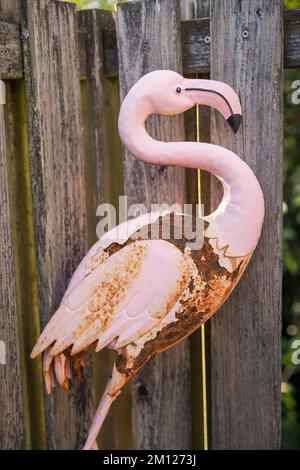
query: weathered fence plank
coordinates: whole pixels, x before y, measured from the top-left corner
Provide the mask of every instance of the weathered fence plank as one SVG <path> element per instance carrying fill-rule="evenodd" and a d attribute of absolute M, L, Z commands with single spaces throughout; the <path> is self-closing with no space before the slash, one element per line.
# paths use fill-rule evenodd
<path fill-rule="evenodd" d="M 209 352 L 210 361 L 210 443 L 212 448 L 277 448 L 279 444 L 280 319 L 281 275 L 280 255 L 281 225 L 281 101 L 282 31 L 280 0 L 272 0 L 268 6 L 261 0 L 239 2 L 214 0 L 212 22 L 208 18 L 208 0 L 196 1 L 197 12 L 207 18 L 182 21 L 183 67 L 186 75 L 207 72 L 212 66 L 212 78 L 227 81 L 239 91 L 243 102 L 244 129 L 234 138 L 221 118 L 212 115 L 212 141 L 233 149 L 250 164 L 258 176 L 266 195 L 267 215 L 262 241 L 254 259 L 236 292 L 211 323 Z M 120 148 L 116 133 L 119 102 L 116 79 L 118 68 L 115 24 L 109 12 L 80 12 L 78 43 L 75 7 L 46 0 L 24 0 L 22 33 L 28 106 L 30 153 L 36 236 L 39 293 L 43 326 L 60 300 L 72 271 L 84 252 L 87 240 L 92 243 L 95 237 L 95 207 L 102 202 L 116 202 L 121 189 Z M 10 163 L 9 171 L 21 172 L 7 178 L 7 163 L 17 146 L 9 150 L 5 137 L 3 110 L 0 105 L 0 150 L 1 208 L 3 228 L 0 232 L 1 260 L 1 299 L 0 340 L 7 338 L 7 366 L 0 365 L 0 383 L 1 419 L 0 448 L 23 448 L 25 444 L 24 428 L 29 394 L 31 444 L 43 446 L 43 416 L 32 415 L 44 405 L 36 386 L 40 387 L 37 365 L 26 370 L 27 384 L 23 399 L 21 395 L 20 362 L 17 321 L 17 310 L 30 308 L 30 295 L 18 292 L 18 279 L 29 264 L 34 277 L 34 265 L 22 254 L 21 233 L 16 243 L 8 229 L 25 208 L 12 214 L 17 198 L 23 195 L 21 186 L 15 195 L 10 194 L 24 175 L 16 161 Z M 154 359 L 138 376 L 133 387 L 135 448 L 189 448 L 191 444 L 190 380 L 188 342 Z M 120 53 L 120 73 L 122 97 L 141 75 L 157 68 L 181 69 L 179 18 L 176 0 L 148 0 L 119 7 L 118 18 Z M 91 367 L 81 385 L 68 394 L 58 391 L 53 399 L 45 398 L 48 448 L 80 448 L 91 419 Z M 130 202 L 184 202 L 184 174 L 181 170 L 144 167 L 125 152 L 125 188 Z M 0 1 L 0 78 L 19 79 L 24 76 L 18 1 Z M 130 396 L 128 388 L 115 404 L 101 436 L 101 445 L 106 448 L 126 448 L 131 446 L 130 419 Z M 300 10 L 285 11 L 285 67 L 299 67 Z M 154 119 L 150 123 L 151 132 L 158 138 L 171 140 L 184 139 L 182 119 Z M 98 399 L 104 376 L 110 372 L 110 357 L 106 352 L 94 366 L 95 374 L 102 379 L 96 381 Z M 201 181 L 206 211 L 210 205 L 210 195 L 215 205 L 220 193 L 215 183 L 210 194 L 210 179 L 202 175 Z M 22 151 L 27 153 L 25 131 L 17 128 L 21 121 L 14 110 L 12 135 L 22 143 Z M 10 97 L 20 109 L 23 91 L 19 81 L 9 85 Z M 25 355 L 38 331 L 38 323 L 21 330 L 26 336 Z M 195 140 L 195 115 L 191 115 L 186 121 L 187 138 Z M 197 181 L 194 174 L 189 180 L 188 199 L 196 201 Z M 82 87 L 83 143 L 81 133 L 78 52 Z M 192 357 L 200 359 L 197 334 L 192 340 Z M 213 48 L 211 57 L 209 42 L 212 27 Z M 202 140 L 204 121 L 200 116 L 200 135 Z M 196 399 L 200 383 L 193 388 Z M 200 431 L 196 425 L 195 444 Z M 243 31 L 248 31 L 248 37 L 242 37 Z M 192 385 L 200 378 L 193 376 Z M 18 271 L 14 272 L 13 257 Z M 193 371 L 198 374 L 199 364 Z"/>
<path fill-rule="evenodd" d="M 0 79 L 20 79 L 23 75 L 22 53 L 20 31 L 19 23 L 20 21 L 20 0 L 0 0 Z"/>
<path fill-rule="evenodd" d="M 87 240 L 85 183 L 81 120 L 80 112 L 79 65 L 77 50 L 77 19 L 74 5 L 52 1 L 27 0 L 22 3 L 22 34 L 27 95 L 27 109 L 29 125 L 29 145 L 31 168 L 38 276 L 38 284 L 42 326 L 44 326 L 59 303 L 72 273 L 86 250 Z M 68 394 L 60 390 L 55 391 L 54 396 L 45 398 L 46 406 L 46 427 L 48 447 L 52 449 L 72 449 L 81 447 L 92 417 L 91 394 L 91 370 L 87 365 L 81 383 L 74 385 Z"/>
<path fill-rule="evenodd" d="M 183 56 L 183 67 L 185 74 L 190 73 L 208 73 L 210 66 L 210 22 L 208 18 L 203 19 L 182 21 L 182 34 Z"/>
<path fill-rule="evenodd" d="M 190 367 L 189 362 L 189 341 L 185 341 L 168 351 L 157 356 L 138 373 L 133 386 L 133 415 L 134 447 L 138 449 L 191 449 Z M 166 68 L 182 72 L 181 56 L 179 4 L 177 0 L 145 0 L 145 1 L 119 5 L 117 13 L 117 27 L 119 55 L 121 98 L 124 98 L 129 89 L 143 75 L 152 70 Z M 169 168 L 159 168 L 141 163 L 124 151 L 124 181 L 125 193 L 128 197 L 128 204 L 143 203 L 149 208 L 150 203 L 178 203 L 183 204 L 185 195 L 185 174 L 181 169 Z M 172 141 L 184 139 L 184 129 L 182 116 L 174 118 L 151 118 L 149 126 L 150 132 L 155 138 Z"/>
<path fill-rule="evenodd" d="M 4 105 L 0 105 L 0 222 L 0 335 L 0 449 L 21 449 L 25 448 L 24 414 L 22 394 L 21 373 L 19 346 L 18 320 L 16 294 L 16 283 L 14 265 L 13 241 L 11 225 L 11 218 L 9 200 L 9 195 L 7 158 L 6 137 L 4 115 Z"/>
<path fill-rule="evenodd" d="M 180 0 L 180 4 L 182 17 L 183 19 L 200 18 L 204 18 L 209 17 L 210 13 L 210 0 Z"/>
<path fill-rule="evenodd" d="M 199 18 L 182 22 L 182 46 L 183 68 L 185 74 L 197 73 L 200 74 L 207 73 L 210 68 L 210 59 L 208 39 L 210 28 L 209 16 L 207 13 L 207 3 L 203 8 L 203 18 Z M 23 76 L 21 54 L 21 46 L 16 37 L 16 25 L 12 27 L 13 34 L 7 34 L 4 39 L 4 31 L 12 25 L 5 23 L 2 25 L 0 21 L 0 77 L 10 79 L 19 79 Z M 284 64 L 285 68 L 300 68 L 300 9 L 286 10 L 284 14 L 285 20 L 285 35 L 284 33 L 285 55 Z M 103 28 L 104 58 L 104 63 L 105 73 L 107 77 L 114 78 L 118 77 L 118 55 L 115 26 Z M 81 59 L 83 53 L 82 49 L 84 41 L 79 33 L 79 52 Z M 85 76 L 86 72 L 85 65 L 80 68 L 81 75 Z M 83 59 L 80 64 L 85 64 Z"/>
<path fill-rule="evenodd" d="M 40 322 L 38 302 L 33 218 L 29 155 L 28 149 L 26 105 L 25 98 L 25 87 L 24 80 L 6 82 L 6 95 L 5 116 L 7 140 L 7 152 L 9 172 L 9 187 L 11 214 L 11 225 L 14 241 L 14 248 L 17 306 L 19 314 L 19 320 L 20 352 L 22 368 L 22 390 L 24 406 L 24 416 L 26 436 L 26 449 L 41 449 L 46 448 L 43 392 L 42 361 L 39 357 L 35 362 L 30 359 L 32 345 L 40 331 Z"/>
<path fill-rule="evenodd" d="M 82 82 L 82 109 L 84 120 L 84 140 L 86 160 L 87 178 L 91 183 L 93 190 L 90 190 L 91 198 L 88 217 L 92 222 L 90 237 L 90 243 L 95 242 L 96 232 L 95 227 L 97 222 L 96 213 L 97 206 L 104 202 L 111 202 L 117 205 L 119 194 L 122 190 L 121 151 L 121 146 L 117 126 L 120 103 L 119 94 L 119 85 L 117 79 L 108 79 L 105 74 L 104 65 L 105 61 L 103 40 L 105 29 L 115 27 L 115 21 L 111 12 L 95 10 L 78 12 L 79 22 L 79 32 L 84 41 L 82 49 L 85 63 L 84 67 L 86 71 L 85 78 Z"/>
<path fill-rule="evenodd" d="M 117 129 L 117 121 L 120 107 L 119 92 L 119 85 L 117 79 L 108 79 L 105 74 L 104 65 L 104 32 L 116 26 L 112 12 L 95 10 L 79 12 L 79 32 L 82 41 L 81 54 L 84 61 L 85 77 L 81 82 L 82 109 L 86 178 L 88 191 L 87 196 L 89 236 L 89 246 L 96 240 L 96 210 L 99 204 L 111 203 L 118 209 L 118 196 L 122 194 L 121 153 L 121 146 Z M 110 449 L 125 449 L 131 447 L 131 412 L 129 388 L 127 388 L 114 405 L 101 431 L 99 442 L 101 448 Z M 108 377 L 111 373 L 113 365 L 113 353 L 106 350 L 95 356 L 94 362 L 95 390 L 96 401 L 99 401 Z"/>
<path fill-rule="evenodd" d="M 183 68 L 185 74 L 196 73 L 202 74 L 208 72 L 210 68 L 210 55 L 208 54 L 209 46 L 207 42 L 207 34 L 210 30 L 209 22 L 208 18 L 199 18 L 191 20 L 182 21 L 182 46 Z M 288 10 L 284 11 L 285 21 L 285 32 L 284 36 L 285 52 L 285 68 L 300 68 L 300 55 L 298 46 L 300 41 L 300 9 Z M 117 48 L 112 47 L 114 31 L 110 30 L 107 34 L 109 38 L 107 42 L 109 45 L 109 59 L 106 65 L 106 73 L 110 76 L 117 76 L 118 67 L 117 62 Z M 203 8 L 206 17 L 209 17 L 206 4 Z"/>
<path fill-rule="evenodd" d="M 280 358 L 281 324 L 281 274 L 282 206 L 282 123 L 283 117 L 282 94 L 283 42 L 283 22 L 282 1 L 240 0 L 211 0 L 211 25 L 212 29 L 211 58 L 211 78 L 224 81 L 233 86 L 241 98 L 243 113 L 243 126 L 236 136 L 232 134 L 223 118 L 213 112 L 211 132 L 212 142 L 233 150 L 248 163 L 258 177 L 264 193 L 266 205 L 266 216 L 261 240 L 252 261 L 239 285 L 221 310 L 211 320 L 211 358 L 210 370 L 211 410 L 211 436 L 210 441 L 212 449 L 277 449 L 280 444 L 280 386 L 281 364 Z M 213 204 L 219 197 L 217 186 L 213 185 L 212 194 Z"/>
<path fill-rule="evenodd" d="M 286 10 L 284 17 L 284 35 L 285 39 L 284 44 L 284 64 L 285 68 L 300 68 L 300 9 L 297 10 Z"/>
<path fill-rule="evenodd" d="M 20 6 L 21 0 L 0 0 L 0 20 L 15 23 L 20 23 Z"/>
<path fill-rule="evenodd" d="M 203 398 L 203 369 L 202 346 L 202 331 L 199 329 L 191 335 L 191 374 L 192 396 L 192 409 L 193 449 L 203 449 L 205 446 L 204 429 Z M 206 172 L 193 169 L 186 169 L 187 181 L 187 202 L 195 206 L 200 202 L 202 203 L 205 215 L 210 212 L 210 174 Z M 187 141 L 193 141 L 210 142 L 210 111 L 208 107 L 196 106 L 184 114 L 185 125 L 185 133 Z M 183 20 L 192 20 L 197 15 L 205 17 L 210 14 L 209 4 L 206 0 L 202 1 L 193 1 L 194 7 L 191 11 L 187 12 L 183 10 L 181 14 Z M 209 75 L 190 74 L 190 78 L 208 79 Z M 193 21 L 182 21 L 182 27 L 191 23 Z M 207 44 L 208 52 L 210 54 L 209 44 Z M 206 34 L 210 35 L 209 29 Z M 207 325 L 204 327 L 206 332 Z"/>
<path fill-rule="evenodd" d="M 205 18 L 210 17 L 210 0 L 194 0 L 195 2 L 195 18 Z"/>
<path fill-rule="evenodd" d="M 1 22 L 0 25 L 0 78 L 11 79 L 22 78 L 23 74 L 23 70 L 22 55 L 21 45 L 20 30 L 19 25 L 10 23 Z"/>

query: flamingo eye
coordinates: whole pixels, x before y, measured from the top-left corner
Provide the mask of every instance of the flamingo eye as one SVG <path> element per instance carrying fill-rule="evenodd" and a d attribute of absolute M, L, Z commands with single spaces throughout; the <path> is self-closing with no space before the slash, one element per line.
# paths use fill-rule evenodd
<path fill-rule="evenodd" d="M 177 95 L 178 94 L 181 93 L 181 87 L 177 87 L 176 90 Z"/>

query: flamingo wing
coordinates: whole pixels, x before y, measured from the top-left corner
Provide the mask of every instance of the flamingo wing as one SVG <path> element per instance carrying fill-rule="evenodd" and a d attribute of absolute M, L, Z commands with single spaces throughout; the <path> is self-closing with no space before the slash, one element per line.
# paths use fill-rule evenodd
<path fill-rule="evenodd" d="M 163 240 L 143 240 L 129 243 L 92 270 L 65 296 L 58 310 L 49 322 L 39 339 L 32 353 L 33 358 L 50 346 L 50 356 L 55 356 L 72 346 L 71 354 L 74 355 L 84 350 L 97 340 L 97 351 L 112 343 L 117 347 L 125 346 L 146 333 L 165 317 L 178 300 L 189 282 L 189 266 L 186 259 L 186 255 L 172 244 Z"/>
<path fill-rule="evenodd" d="M 159 210 L 150 212 L 124 222 L 116 226 L 112 229 L 104 234 L 90 249 L 77 268 L 73 276 L 65 293 L 63 301 L 70 293 L 90 272 L 104 260 L 105 256 L 104 250 L 108 248 L 111 244 L 116 243 L 122 247 L 134 233 L 149 224 L 155 223 L 158 219 L 170 213 L 170 211 L 164 210 Z"/>

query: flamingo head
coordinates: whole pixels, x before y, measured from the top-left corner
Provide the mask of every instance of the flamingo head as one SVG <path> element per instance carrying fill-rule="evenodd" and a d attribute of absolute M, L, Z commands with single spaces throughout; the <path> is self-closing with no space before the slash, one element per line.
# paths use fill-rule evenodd
<path fill-rule="evenodd" d="M 218 110 L 225 118 L 234 132 L 238 131 L 242 119 L 240 102 L 238 97 L 234 90 L 228 85 L 218 81 L 198 79 L 188 79 L 173 71 L 163 70 L 158 70 L 144 75 L 132 88 L 128 94 L 127 99 L 134 98 L 138 100 L 145 110 L 147 114 L 153 114 L 172 115 L 179 114 L 191 108 L 197 104 L 210 106 Z"/>

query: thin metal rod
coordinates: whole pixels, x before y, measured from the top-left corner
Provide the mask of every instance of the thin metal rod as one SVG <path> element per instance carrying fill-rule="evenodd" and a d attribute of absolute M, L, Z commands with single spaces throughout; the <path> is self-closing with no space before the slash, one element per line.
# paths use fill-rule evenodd
<path fill-rule="evenodd" d="M 202 383 L 202 389 L 203 421 L 203 449 L 208 451 L 208 434 L 207 411 L 207 392 L 206 369 L 206 358 L 205 335 L 205 324 L 202 324 L 200 328 L 201 332 L 201 361 Z M 200 169 L 197 169 L 197 181 L 198 203 L 199 217 L 203 216 L 202 215 L 201 210 L 202 205 L 201 188 L 201 173 Z M 200 143 L 200 109 L 199 105 L 196 105 L 196 134 L 197 142 Z"/>

